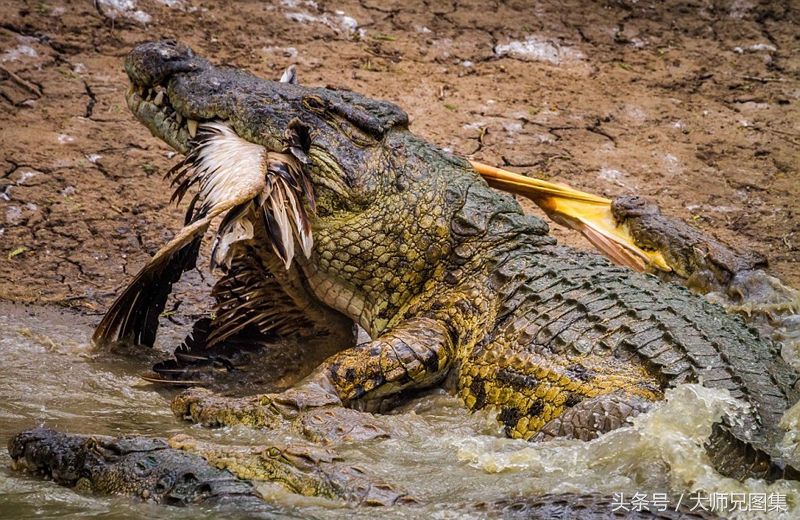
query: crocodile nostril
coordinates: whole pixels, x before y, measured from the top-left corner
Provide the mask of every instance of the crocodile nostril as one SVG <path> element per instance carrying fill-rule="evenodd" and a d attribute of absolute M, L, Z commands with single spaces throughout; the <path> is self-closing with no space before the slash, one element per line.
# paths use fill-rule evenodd
<path fill-rule="evenodd" d="M 199 480 L 195 474 L 191 472 L 185 472 L 181 477 L 181 483 L 186 484 L 198 482 Z"/>
<path fill-rule="evenodd" d="M 157 482 L 154 488 L 155 493 L 159 494 L 163 494 L 167 492 L 172 489 L 175 483 L 175 478 L 171 475 L 166 475 Z"/>

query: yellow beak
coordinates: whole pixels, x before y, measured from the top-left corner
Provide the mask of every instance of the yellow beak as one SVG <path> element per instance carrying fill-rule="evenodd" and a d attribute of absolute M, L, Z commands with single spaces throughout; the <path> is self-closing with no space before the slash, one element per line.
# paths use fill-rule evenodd
<path fill-rule="evenodd" d="M 616 263 L 642 272 L 651 266 L 666 271 L 672 271 L 660 251 L 646 251 L 637 246 L 624 224 L 616 222 L 611 211 L 611 200 L 603 197 L 573 189 L 567 186 L 528 177 L 473 161 L 472 165 L 491 187 L 527 197 L 535 203 L 555 222 L 578 231 L 586 237 L 592 245 Z"/>

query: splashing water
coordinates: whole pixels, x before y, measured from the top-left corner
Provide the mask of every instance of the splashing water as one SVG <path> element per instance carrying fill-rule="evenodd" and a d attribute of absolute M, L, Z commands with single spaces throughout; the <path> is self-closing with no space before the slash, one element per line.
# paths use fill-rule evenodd
<path fill-rule="evenodd" d="M 725 392 L 696 385 L 683 385 L 667 392 L 667 400 L 633 420 L 633 424 L 590 442 L 562 440 L 536 444 L 499 437 L 500 429 L 488 413 L 468 414 L 458 400 L 441 392 L 431 393 L 378 420 L 398 433 L 391 438 L 338 447 L 339 456 L 389 482 L 403 487 L 421 502 L 419 506 L 399 505 L 379 510 L 385 518 L 489 518 L 493 517 L 473 505 L 513 497 L 569 492 L 669 494 L 688 498 L 693 493 L 761 493 L 784 495 L 789 512 L 746 512 L 730 514 L 730 518 L 797 518 L 800 501 L 800 483 L 783 480 L 770 485 L 760 480 L 737 481 L 723 477 L 712 468 L 702 446 L 714 423 L 724 414 L 744 414 L 743 406 Z M 64 431 L 118 435 L 126 433 L 166 437 L 181 432 L 223 444 L 263 444 L 273 433 L 237 427 L 212 430 L 190 425 L 173 417 L 169 409 L 170 396 L 157 392 L 134 375 L 143 369 L 143 362 L 95 355 L 88 347 L 90 324 L 81 316 L 36 310 L 32 315 L 10 306 L 0 305 L 0 356 L 0 434 L 5 440 L 20 430 L 42 423 Z M 106 497 L 81 494 L 9 469 L 10 460 L 4 449 L 0 454 L 0 511 L 11 517 L 69 518 L 245 518 L 249 515 L 198 508 L 181 509 L 136 502 L 126 497 Z M 376 508 L 349 509 L 332 500 L 297 496 L 272 483 L 258 487 L 266 498 L 309 517 L 334 519 L 375 518 Z M 791 430 L 783 443 L 790 453 L 796 449 L 800 410 L 789 411 L 783 421 Z"/>

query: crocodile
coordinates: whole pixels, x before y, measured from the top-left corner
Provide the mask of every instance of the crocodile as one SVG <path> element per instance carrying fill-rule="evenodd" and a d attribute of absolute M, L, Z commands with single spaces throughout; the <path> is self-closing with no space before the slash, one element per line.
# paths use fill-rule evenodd
<path fill-rule="evenodd" d="M 327 452 L 311 446 L 259 446 L 244 449 L 210 445 L 182 434 L 169 438 L 92 436 L 61 433 L 42 426 L 19 433 L 9 440 L 8 448 L 15 467 L 50 479 L 59 484 L 84 492 L 125 495 L 159 504 L 180 507 L 189 506 L 212 507 L 215 511 L 245 513 L 249 519 L 309 518 L 289 508 L 279 508 L 263 499 L 257 488 L 258 481 L 280 482 L 295 492 L 316 496 L 341 498 L 351 505 L 415 505 L 414 499 L 386 484 L 376 484 L 373 477 L 367 480 L 358 468 L 341 464 Z M 534 497 L 513 497 L 486 502 L 453 506 L 465 513 L 488 513 L 497 518 L 518 519 L 590 518 L 596 520 L 628 519 L 633 520 L 697 520 L 717 518 L 711 514 L 672 506 L 663 510 L 629 509 L 615 511 L 612 497 L 595 494 L 564 493 Z"/>
<path fill-rule="evenodd" d="M 680 283 L 724 307 L 730 312 L 739 313 L 763 333 L 793 348 L 800 337 L 800 293 L 767 271 L 768 259 L 757 252 L 735 248 L 689 225 L 683 221 L 663 214 L 657 204 L 639 196 L 621 196 L 611 199 L 580 191 L 565 185 L 529 177 L 474 161 L 469 161 L 492 187 L 530 199 L 555 222 L 580 233 L 599 251 L 616 263 L 641 271 L 650 272 L 666 280 Z"/>
<path fill-rule="evenodd" d="M 118 438 L 103 436 L 84 436 L 67 434 L 41 427 L 18 433 L 8 441 L 8 450 L 15 468 L 44 476 L 59 484 L 88 492 L 134 496 L 157 503 L 176 506 L 199 505 L 223 507 L 231 502 L 238 508 L 253 508 L 268 513 L 280 513 L 279 509 L 268 505 L 261 500 L 253 484 L 225 470 L 214 468 L 198 455 L 171 448 L 166 440 L 146 437 Z"/>
<path fill-rule="evenodd" d="M 757 328 L 760 334 L 783 344 L 784 357 L 794 364 L 800 344 L 800 292 L 767 272 L 767 259 L 759 253 L 739 250 L 696 230 L 684 222 L 665 216 L 655 203 L 638 196 L 623 196 L 612 200 L 611 211 L 614 219 L 629 232 L 634 243 L 642 249 L 661 252 L 670 270 L 651 269 L 661 278 L 680 282 L 699 294 L 706 294 L 709 301 L 720 304 L 729 311 L 741 314 L 749 324 Z"/>
<path fill-rule="evenodd" d="M 126 57 L 125 67 L 132 84 L 126 99 L 137 120 L 186 157 L 174 170 L 178 199 L 195 183 L 201 188 L 187 210 L 186 227 L 149 262 L 110 308 L 93 337 L 99 347 L 123 342 L 153 346 L 160 314 L 173 283 L 196 262 L 200 242 L 214 217 L 222 216 L 212 260 L 224 272 L 214 291 L 218 303 L 203 335 L 182 346 L 192 355 L 271 336 L 323 335 L 338 343 L 333 353 L 300 382 L 283 392 L 241 398 L 223 397 L 195 387 L 177 396 L 171 405 L 178 416 L 211 426 L 239 424 L 263 428 L 295 422 L 317 409 L 342 406 L 374 413 L 388 410 L 417 391 L 440 385 L 459 395 L 469 410 L 492 409 L 507 436 L 535 441 L 564 436 L 587 440 L 619 427 L 663 397 L 665 389 L 688 381 L 726 390 L 749 405 L 752 413 L 716 423 L 706 448 L 718 471 L 733 478 L 797 478 L 797 472 L 777 451 L 782 413 L 797 400 L 797 374 L 780 357 L 777 345 L 762 338 L 741 320 L 677 285 L 612 265 L 601 256 L 558 245 L 543 220 L 526 214 L 511 196 L 492 189 L 468 162 L 410 133 L 407 115 L 396 105 L 339 89 L 300 86 L 291 71 L 280 81 L 262 80 L 240 69 L 215 66 L 175 40 L 141 43 Z M 357 345 L 354 324 L 363 328 L 371 339 Z"/>
<path fill-rule="evenodd" d="M 278 483 L 288 490 L 301 495 L 338 499 L 352 506 L 386 506 L 394 504 L 412 504 L 416 501 L 402 490 L 345 463 L 329 450 L 311 444 L 279 443 L 244 448 L 219 446 L 196 440 L 186 434 L 178 434 L 168 439 L 139 436 L 118 437 L 66 434 L 42 426 L 19 433 L 8 441 L 8 449 L 16 468 L 44 476 L 60 484 L 84 492 L 104 494 L 126 495 L 165 505 L 178 506 L 210 506 L 240 511 L 284 514 L 291 514 L 264 500 L 256 485 L 262 481 Z"/>

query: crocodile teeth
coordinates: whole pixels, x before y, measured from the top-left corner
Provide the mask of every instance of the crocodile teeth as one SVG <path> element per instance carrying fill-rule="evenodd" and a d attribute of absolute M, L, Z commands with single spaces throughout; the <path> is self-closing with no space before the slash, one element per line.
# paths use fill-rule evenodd
<path fill-rule="evenodd" d="M 193 139 L 196 136 L 197 132 L 198 125 L 198 121 L 190 119 L 188 119 L 187 122 L 187 127 L 190 135 Z"/>
<path fill-rule="evenodd" d="M 183 117 L 180 113 L 176 112 L 175 113 L 175 118 L 178 124 L 181 124 L 183 121 Z"/>
<path fill-rule="evenodd" d="M 164 96 L 164 91 L 159 91 L 156 95 L 153 101 L 157 106 L 161 106 L 163 104 Z"/>

